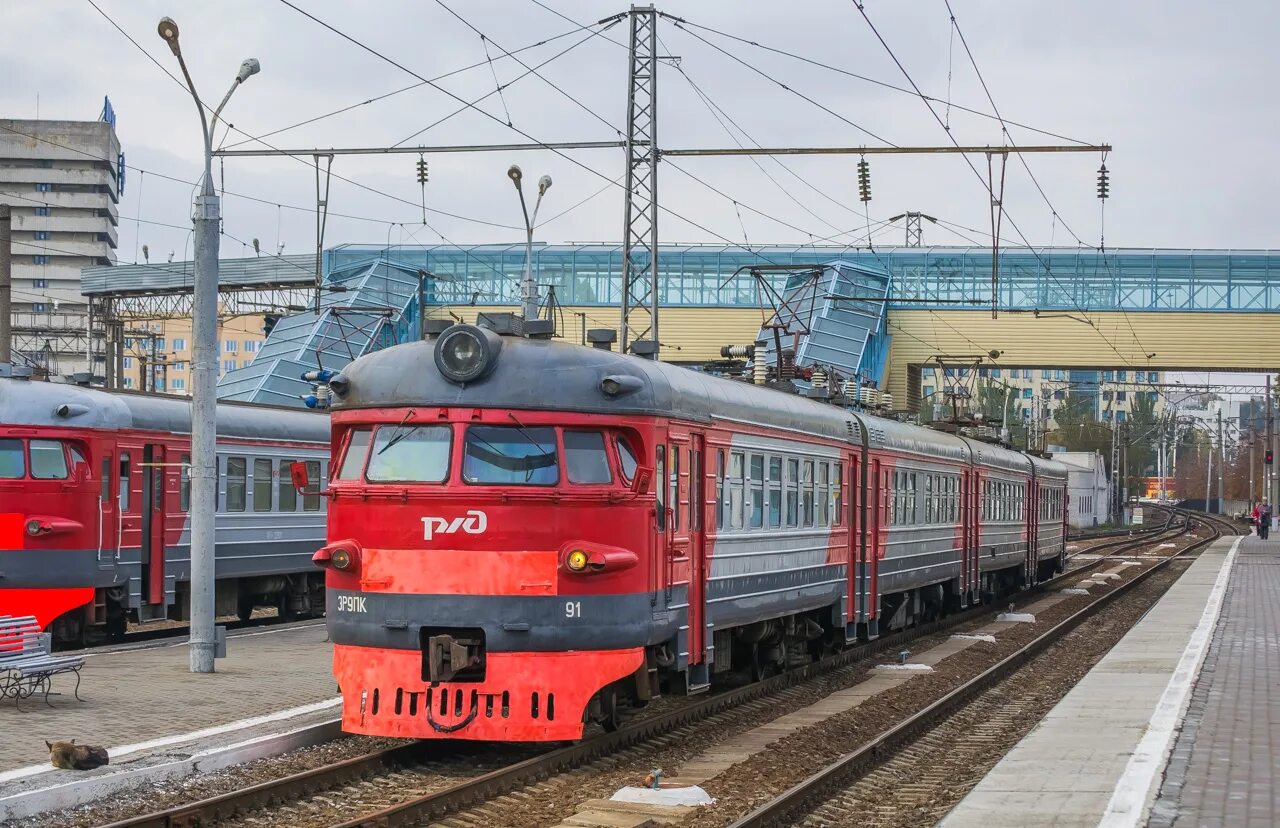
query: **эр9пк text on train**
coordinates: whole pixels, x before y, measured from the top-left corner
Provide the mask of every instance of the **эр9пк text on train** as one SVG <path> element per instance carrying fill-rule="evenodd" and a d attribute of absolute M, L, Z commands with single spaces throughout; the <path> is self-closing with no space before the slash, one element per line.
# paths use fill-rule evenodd
<path fill-rule="evenodd" d="M 1064 564 L 1065 467 L 1002 448 L 671 365 L 532 335 L 515 336 L 472 325 L 453 325 L 428 341 L 405 344 L 361 357 L 331 382 L 334 467 L 330 488 L 328 543 L 315 557 L 327 570 L 328 618 L 347 731 L 390 736 L 517 741 L 579 739 L 586 719 L 616 726 L 621 705 L 643 703 L 659 693 L 695 693 L 731 670 L 761 675 L 807 661 L 856 637 L 872 636 L 1042 580 Z"/>
<path fill-rule="evenodd" d="M 0 615 L 35 616 L 63 647 L 124 632 L 128 622 L 186 618 L 189 577 L 189 512 L 190 404 L 182 398 L 96 390 L 66 384 L 0 378 Z M 283 615 L 317 615 L 323 610 L 323 578 L 309 559 L 323 543 L 325 502 L 318 492 L 298 493 L 290 483 L 289 464 L 301 460 L 320 478 L 328 462 L 328 420 L 323 414 L 259 406 L 220 404 L 217 413 L 219 479 L 216 524 L 217 613 L 247 617 L 256 606 L 277 606 Z"/>

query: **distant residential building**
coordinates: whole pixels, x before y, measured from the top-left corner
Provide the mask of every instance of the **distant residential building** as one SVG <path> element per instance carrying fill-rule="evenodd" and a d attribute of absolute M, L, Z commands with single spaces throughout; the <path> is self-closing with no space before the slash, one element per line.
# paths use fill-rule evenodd
<path fill-rule="evenodd" d="M 81 267 L 115 264 L 118 239 L 118 203 L 121 193 L 122 155 L 113 124 L 103 121 L 20 120 L 0 119 L 0 201 L 11 205 L 12 249 L 12 319 L 14 331 L 15 363 L 37 365 L 58 374 L 86 370 L 87 305 L 80 291 Z"/>
<path fill-rule="evenodd" d="M 1052 431 L 1058 426 L 1054 414 L 1065 402 L 1070 391 L 1077 402 L 1087 406 L 1087 413 L 1093 420 L 1104 423 L 1129 421 L 1135 401 L 1153 399 L 1155 414 L 1164 413 L 1166 402 L 1159 390 L 1150 386 L 1162 382 L 1163 374 L 1158 371 L 1143 371 L 1140 386 L 1135 372 L 1119 371 L 1040 369 L 1005 369 L 993 367 L 979 367 L 976 378 L 961 382 L 959 369 L 926 366 L 922 370 L 922 402 L 925 406 L 950 405 L 952 394 L 975 393 L 977 383 L 986 382 L 1007 389 L 1011 397 L 1024 401 L 1014 409 L 1026 420 L 1039 416 L 1042 430 Z"/>
<path fill-rule="evenodd" d="M 125 337 L 123 367 L 131 388 L 141 389 L 148 370 L 155 376 L 154 383 L 145 384 L 146 390 L 189 396 L 192 386 L 193 337 L 191 319 L 182 318 L 130 326 Z M 265 340 L 263 315 L 249 315 L 220 321 L 218 329 L 218 348 L 217 361 L 220 377 L 229 371 L 250 365 Z"/>

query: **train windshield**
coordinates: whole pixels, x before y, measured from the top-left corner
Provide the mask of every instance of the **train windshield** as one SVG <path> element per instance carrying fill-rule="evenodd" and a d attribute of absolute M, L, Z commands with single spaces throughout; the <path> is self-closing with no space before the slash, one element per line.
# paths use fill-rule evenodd
<path fill-rule="evenodd" d="M 497 426 L 471 426 L 466 430 L 462 470 L 463 480 L 470 484 L 524 485 L 556 485 L 559 481 L 559 464 L 555 429 L 547 427 Z"/>
<path fill-rule="evenodd" d="M 431 426 L 384 426 L 377 430 L 365 477 L 371 482 L 442 482 L 447 478 L 451 451 L 451 430 L 448 426 L 435 425 Z M 356 444 L 353 435 L 352 448 Z"/>

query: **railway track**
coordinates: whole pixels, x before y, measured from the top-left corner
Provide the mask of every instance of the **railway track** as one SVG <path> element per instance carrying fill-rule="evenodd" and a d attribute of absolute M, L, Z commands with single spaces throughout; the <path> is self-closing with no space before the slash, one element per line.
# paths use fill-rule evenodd
<path fill-rule="evenodd" d="M 486 750 L 414 743 L 395 746 L 222 795 L 114 822 L 108 828 L 166 828 L 170 826 L 253 825 L 276 824 L 388 828 L 399 825 L 420 824 L 471 808 L 542 779 L 609 758 L 617 759 L 635 746 L 660 746 L 690 726 L 705 721 L 772 709 L 785 700 L 790 691 L 817 678 L 885 653 L 898 651 L 919 638 L 948 631 L 991 613 L 990 606 L 979 606 L 934 622 L 852 647 L 832 657 L 747 686 L 702 697 L 657 702 L 615 733 L 601 733 L 569 746 L 547 749 L 529 747 Z M 1107 543 L 1113 555 L 1161 541 L 1166 533 L 1186 533 L 1190 526 L 1175 526 L 1173 513 L 1156 531 Z M 1101 556 L 1042 585 L 1047 589 L 1055 588 L 1108 561 Z M 514 750 L 518 760 L 510 762 Z"/>
<path fill-rule="evenodd" d="M 921 806 L 936 807 L 937 790 L 958 789 L 955 767 L 936 780 L 921 772 L 951 751 L 977 753 L 1008 742 L 1011 722 L 1028 722 L 1045 700 L 1045 687 L 1058 686 L 1071 671 L 1067 662 L 1035 659 L 1103 611 L 1157 579 L 1175 580 L 1174 565 L 1224 535 L 1224 520 L 1185 512 L 1185 522 L 1178 535 L 1188 535 L 1197 524 L 1209 528 L 1209 536 L 1195 540 L 1175 553 L 1101 595 L 1024 646 L 914 714 L 887 729 L 734 822 L 729 828 L 768 828 L 772 826 L 882 825 L 916 824 Z M 892 778 L 902 787 L 904 777 L 907 781 L 901 798 L 891 804 L 873 794 Z M 1023 670 L 1035 662 L 1038 671 Z"/>

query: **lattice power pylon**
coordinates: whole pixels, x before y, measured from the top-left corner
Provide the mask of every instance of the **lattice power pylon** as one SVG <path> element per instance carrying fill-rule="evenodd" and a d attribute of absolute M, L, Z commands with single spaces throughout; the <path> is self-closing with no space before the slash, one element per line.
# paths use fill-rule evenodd
<path fill-rule="evenodd" d="M 656 346 L 659 340 L 658 243 L 658 198 L 657 185 L 659 156 L 657 142 L 657 13 L 653 6 L 631 8 L 628 114 L 628 133 L 626 139 L 626 163 L 623 244 L 621 320 L 621 350 L 627 353 L 638 340 L 650 340 Z"/>

